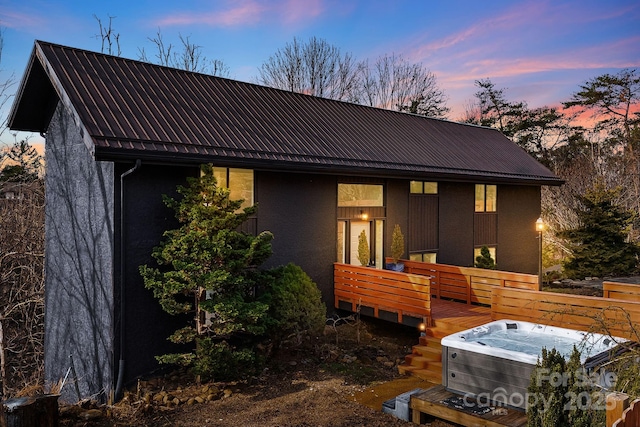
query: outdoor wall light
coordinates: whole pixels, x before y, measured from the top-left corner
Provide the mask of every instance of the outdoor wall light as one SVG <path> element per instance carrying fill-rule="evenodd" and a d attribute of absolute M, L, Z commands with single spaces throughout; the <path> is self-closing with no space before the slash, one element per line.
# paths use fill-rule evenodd
<path fill-rule="evenodd" d="M 361 220 L 365 220 L 365 222 L 368 218 L 368 214 L 363 212 L 361 209 L 359 217 Z"/>
<path fill-rule="evenodd" d="M 535 226 L 538 233 L 539 246 L 538 261 L 538 290 L 542 291 L 543 281 L 542 253 L 543 248 L 542 243 L 542 232 L 544 231 L 545 225 L 541 217 L 536 220 Z"/>

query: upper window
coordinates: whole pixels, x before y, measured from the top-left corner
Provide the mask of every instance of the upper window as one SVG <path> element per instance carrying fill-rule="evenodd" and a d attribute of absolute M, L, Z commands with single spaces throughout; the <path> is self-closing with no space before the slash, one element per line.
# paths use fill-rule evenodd
<path fill-rule="evenodd" d="M 244 200 L 241 208 L 253 206 L 254 202 L 254 174 L 253 170 L 246 169 L 230 168 L 214 167 L 214 176 L 216 179 L 218 186 L 230 188 L 230 200 Z"/>
<path fill-rule="evenodd" d="M 338 183 L 338 206 L 342 207 L 365 206 L 384 206 L 383 201 L 383 185 L 367 184 L 356 184 Z"/>
<path fill-rule="evenodd" d="M 497 186 L 495 185 L 475 184 L 475 212 L 495 212 L 497 207 Z"/>
<path fill-rule="evenodd" d="M 436 182 L 412 181 L 410 181 L 410 193 L 415 194 L 438 194 L 438 183 Z"/>

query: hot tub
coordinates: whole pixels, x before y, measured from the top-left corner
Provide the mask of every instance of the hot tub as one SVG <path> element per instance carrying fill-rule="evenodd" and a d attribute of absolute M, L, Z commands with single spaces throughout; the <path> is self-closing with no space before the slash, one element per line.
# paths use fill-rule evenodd
<path fill-rule="evenodd" d="M 580 350 L 582 363 L 592 360 L 600 360 L 625 339 L 557 327 L 512 320 L 500 320 L 447 336 L 442 339 L 443 384 L 449 391 L 519 408 L 526 408 L 526 398 L 532 372 L 544 347 L 550 350 L 555 347 L 568 360 L 574 345 Z"/>

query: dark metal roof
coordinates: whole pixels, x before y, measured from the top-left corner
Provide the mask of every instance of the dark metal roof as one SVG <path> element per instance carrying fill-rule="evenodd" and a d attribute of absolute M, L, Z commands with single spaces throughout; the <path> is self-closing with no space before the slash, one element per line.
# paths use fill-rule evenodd
<path fill-rule="evenodd" d="M 557 186 L 562 181 L 497 130 L 314 97 L 261 86 L 37 41 L 9 119 L 10 127 L 15 130 L 46 131 L 55 103 L 59 99 L 74 110 L 92 142 L 97 159 L 145 157 L 175 161 L 186 160 L 203 162 L 220 159 L 304 170 L 313 169 L 404 176 L 446 176 L 461 179 L 480 178 Z"/>

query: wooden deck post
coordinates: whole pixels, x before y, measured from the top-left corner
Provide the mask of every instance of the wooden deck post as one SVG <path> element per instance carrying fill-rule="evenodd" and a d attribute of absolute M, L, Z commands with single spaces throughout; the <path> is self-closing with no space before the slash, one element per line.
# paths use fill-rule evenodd
<path fill-rule="evenodd" d="M 612 427 L 615 422 L 622 417 L 623 412 L 629 405 L 629 396 L 623 393 L 617 392 L 611 392 L 606 397 L 606 427 Z"/>

